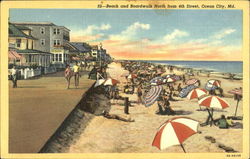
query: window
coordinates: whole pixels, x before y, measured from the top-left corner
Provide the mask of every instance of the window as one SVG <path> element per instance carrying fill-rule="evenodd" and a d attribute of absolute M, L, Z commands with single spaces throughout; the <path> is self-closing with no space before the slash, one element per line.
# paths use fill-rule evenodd
<path fill-rule="evenodd" d="M 59 54 L 59 61 L 62 61 L 62 54 Z"/>
<path fill-rule="evenodd" d="M 52 55 L 52 61 L 55 61 L 54 55 Z"/>
<path fill-rule="evenodd" d="M 60 34 L 60 29 L 56 28 L 54 28 L 54 32 L 53 30 L 54 34 Z"/>
<path fill-rule="evenodd" d="M 40 42 L 41 45 L 45 45 L 45 39 L 41 39 Z"/>
<path fill-rule="evenodd" d="M 55 61 L 58 61 L 58 54 L 55 54 Z"/>
<path fill-rule="evenodd" d="M 40 33 L 43 34 L 45 34 L 45 28 L 43 27 L 40 28 Z"/>
<path fill-rule="evenodd" d="M 54 46 L 56 46 L 61 45 L 60 41 L 61 40 L 57 39 L 55 40 L 54 41 Z"/>
<path fill-rule="evenodd" d="M 20 48 L 21 46 L 21 39 L 16 39 L 16 47 Z"/>

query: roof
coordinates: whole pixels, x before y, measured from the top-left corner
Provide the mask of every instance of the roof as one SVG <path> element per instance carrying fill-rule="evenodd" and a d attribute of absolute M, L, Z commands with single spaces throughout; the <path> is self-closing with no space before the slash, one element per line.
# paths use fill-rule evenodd
<path fill-rule="evenodd" d="M 68 44 L 72 46 L 81 52 L 85 52 L 89 51 L 89 49 L 83 45 L 85 44 L 81 42 L 71 42 Z"/>
<path fill-rule="evenodd" d="M 35 39 L 35 38 L 31 36 L 24 33 L 13 24 L 11 23 L 9 23 L 9 37 L 23 37 L 31 39 Z"/>
<path fill-rule="evenodd" d="M 70 29 L 69 29 L 64 26 L 58 26 L 51 22 L 11 22 L 14 24 L 19 26 L 22 25 L 26 25 L 41 26 L 54 26 L 61 27 L 67 30 L 68 31 L 70 31 Z"/>
<path fill-rule="evenodd" d="M 17 53 L 24 54 L 33 54 L 37 53 L 42 54 L 51 54 L 53 53 L 45 52 L 41 51 L 32 49 L 27 49 L 23 50 L 16 50 Z"/>
<path fill-rule="evenodd" d="M 23 30 L 32 30 L 30 28 L 20 25 L 15 25 L 18 29 Z"/>
<path fill-rule="evenodd" d="M 20 25 L 37 25 L 50 26 L 55 26 L 55 24 L 51 22 L 12 22 L 13 24 Z"/>

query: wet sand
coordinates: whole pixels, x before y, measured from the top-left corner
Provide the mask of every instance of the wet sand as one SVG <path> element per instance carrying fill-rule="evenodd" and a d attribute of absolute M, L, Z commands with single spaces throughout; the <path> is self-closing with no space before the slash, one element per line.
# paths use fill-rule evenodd
<path fill-rule="evenodd" d="M 185 98 L 175 98 L 180 101 L 170 102 L 173 109 L 180 114 L 173 116 L 155 114 L 158 108 L 156 103 L 150 107 L 146 107 L 143 105 L 135 103 L 137 99 L 136 94 L 131 95 L 127 95 L 123 93 L 119 93 L 124 97 L 129 97 L 129 100 L 132 101 L 132 107 L 129 108 L 130 115 L 124 114 L 124 107 L 123 105 L 124 101 L 120 100 L 111 100 L 112 106 L 110 114 L 116 114 L 123 117 L 134 119 L 136 122 L 127 122 L 111 119 L 107 119 L 101 116 L 98 116 L 93 119 L 77 141 L 69 149 L 68 153 L 132 153 L 183 153 L 181 146 L 173 146 L 163 150 L 159 150 L 155 147 L 151 146 L 153 140 L 156 132 L 160 125 L 169 119 L 178 116 L 190 117 L 204 123 L 208 115 L 207 111 L 198 111 L 199 108 L 197 100 L 189 100 Z M 224 150 L 218 147 L 218 144 L 223 144 L 230 147 L 239 152 L 242 152 L 242 129 L 220 129 L 216 126 L 207 126 L 203 127 L 198 127 L 202 134 L 196 134 L 187 139 L 183 144 L 187 152 L 191 153 L 208 152 L 225 152 Z M 214 119 L 218 118 L 223 114 L 227 116 L 233 116 L 234 114 L 236 103 L 230 94 L 227 94 L 227 91 L 237 87 L 242 87 L 242 81 L 238 80 L 231 81 L 226 79 L 216 78 L 222 81 L 222 86 L 226 97 L 224 98 L 230 105 L 230 107 L 224 110 L 214 111 Z M 123 86 L 126 82 L 125 78 L 120 76 L 127 71 L 122 68 L 119 63 L 112 63 L 109 67 L 108 71 L 110 76 L 121 81 L 120 88 L 123 91 Z M 195 78 L 199 78 L 201 81 L 201 86 L 203 89 L 205 81 L 214 77 L 207 78 L 207 77 L 196 76 Z M 242 101 L 240 101 L 237 116 L 243 116 L 242 107 Z M 204 138 L 206 136 L 211 136 L 216 139 L 216 143 L 212 143 Z"/>
<path fill-rule="evenodd" d="M 78 89 L 75 89 L 74 84 L 74 78 L 71 79 L 71 89 L 66 89 L 66 81 L 64 77 L 63 72 L 58 72 L 58 73 L 47 75 L 43 77 L 35 79 L 25 80 L 18 80 L 18 88 L 13 89 L 11 80 L 9 83 L 9 153 L 34 153 L 38 152 L 49 138 L 56 130 L 61 124 L 68 115 L 81 99 L 83 94 L 95 81 L 87 79 L 87 75 L 82 76 L 80 79 L 80 85 Z"/>

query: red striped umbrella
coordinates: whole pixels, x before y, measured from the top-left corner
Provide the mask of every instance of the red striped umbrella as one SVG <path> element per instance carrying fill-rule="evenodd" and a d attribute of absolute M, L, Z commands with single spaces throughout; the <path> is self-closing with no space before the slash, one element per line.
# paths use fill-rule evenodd
<path fill-rule="evenodd" d="M 135 78 L 138 76 L 135 74 L 132 74 L 128 75 L 129 80 L 130 79 Z"/>
<path fill-rule="evenodd" d="M 239 102 L 242 98 L 243 93 L 242 95 L 242 89 L 240 88 L 236 88 L 227 92 L 235 95 L 236 95 L 237 105 L 236 103 L 235 115 L 236 117 Z"/>
<path fill-rule="evenodd" d="M 190 79 L 186 81 L 185 84 L 188 85 L 192 85 L 198 82 L 198 80 L 196 79 Z"/>
<path fill-rule="evenodd" d="M 200 106 L 204 106 L 210 108 L 215 108 L 224 109 L 228 107 L 229 105 L 226 101 L 219 97 L 215 96 L 207 96 L 205 97 L 200 99 L 198 102 Z"/>
<path fill-rule="evenodd" d="M 235 89 L 228 91 L 228 93 L 235 94 L 242 95 L 242 89 Z"/>
<path fill-rule="evenodd" d="M 108 78 L 104 83 L 103 85 L 114 85 L 121 82 L 118 82 L 120 81 L 110 78 Z"/>
<path fill-rule="evenodd" d="M 165 83 L 171 83 L 176 81 L 174 78 L 170 77 L 167 78 L 162 81 Z"/>
<path fill-rule="evenodd" d="M 182 144 L 187 138 L 197 133 L 198 129 L 199 122 L 190 118 L 184 117 L 177 117 L 167 121 L 163 124 L 161 126 L 158 130 L 153 141 L 152 146 L 155 146 L 161 150 L 174 145 L 180 145 L 185 153 L 185 150 Z"/>
<path fill-rule="evenodd" d="M 211 123 L 210 125 L 211 127 L 214 122 L 213 115 L 213 108 L 215 108 L 224 109 L 228 107 L 229 105 L 226 101 L 216 96 L 207 96 L 202 98 L 198 101 L 199 105 L 199 106 L 203 106 L 207 107 L 207 112 L 208 110 L 209 117 L 207 121 L 209 121 L 209 119 L 211 119 Z M 212 108 L 212 114 L 210 111 L 208 108 Z"/>
<path fill-rule="evenodd" d="M 206 82 L 209 84 L 217 87 L 221 87 L 221 81 L 215 79 L 211 79 Z"/>
<path fill-rule="evenodd" d="M 200 97 L 207 94 L 207 91 L 205 89 L 199 88 L 195 88 L 197 89 L 194 89 L 189 93 L 187 97 L 189 100 L 197 98 L 201 98 Z"/>

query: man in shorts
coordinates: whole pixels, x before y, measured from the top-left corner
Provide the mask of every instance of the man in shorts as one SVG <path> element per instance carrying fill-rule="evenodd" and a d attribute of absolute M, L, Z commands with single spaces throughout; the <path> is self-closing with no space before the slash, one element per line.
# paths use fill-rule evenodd
<path fill-rule="evenodd" d="M 75 80 L 75 87 L 77 88 L 79 85 L 80 71 L 80 66 L 79 68 L 77 61 L 73 67 L 73 72 Z"/>

